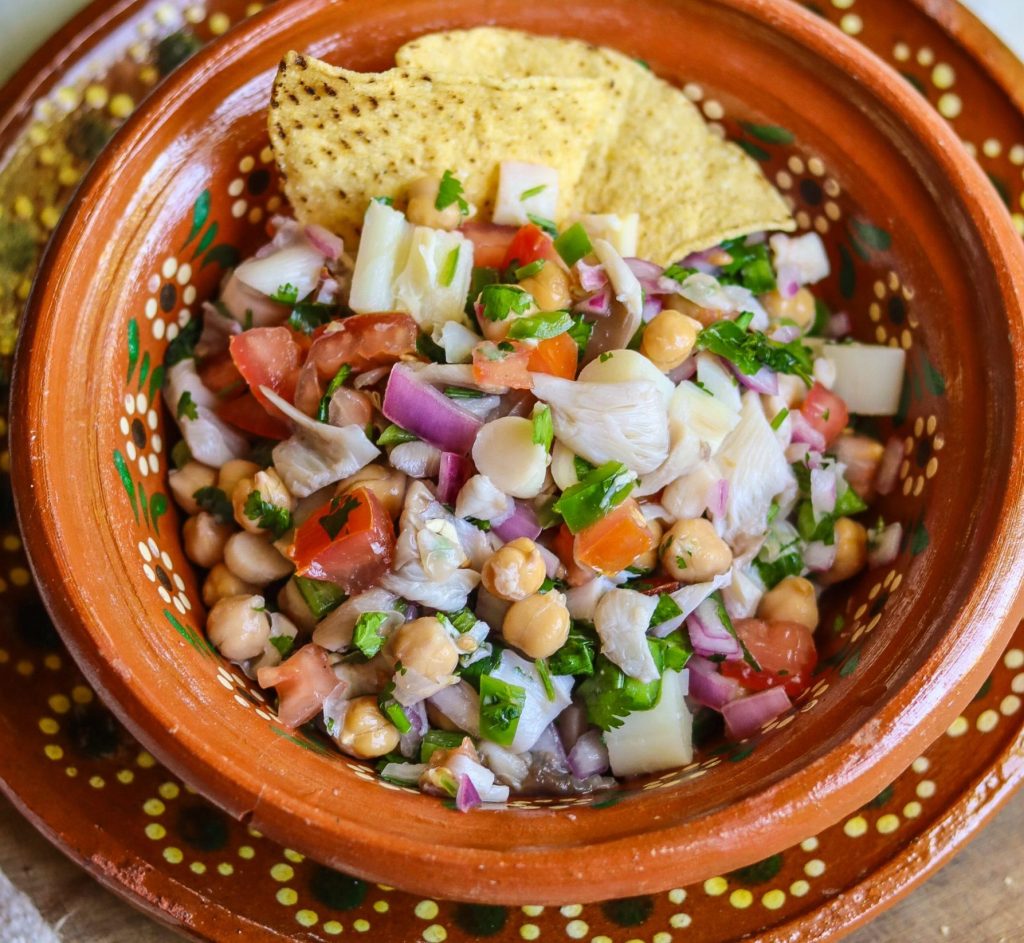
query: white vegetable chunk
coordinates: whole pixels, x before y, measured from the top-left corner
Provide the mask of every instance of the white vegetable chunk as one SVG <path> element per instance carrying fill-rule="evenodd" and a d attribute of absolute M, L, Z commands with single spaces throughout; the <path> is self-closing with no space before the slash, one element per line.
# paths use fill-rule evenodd
<path fill-rule="evenodd" d="M 645 595 L 634 590 L 622 589 L 611 589 L 597 603 L 594 613 L 594 625 L 601 642 L 601 652 L 627 675 L 646 683 L 658 679 L 658 671 L 647 641 L 647 629 L 658 602 L 657 595 Z"/>
<path fill-rule="evenodd" d="M 446 362 L 450 364 L 469 364 L 472 359 L 472 351 L 476 344 L 480 343 L 483 339 L 459 321 L 449 320 L 444 322 L 439 331 L 435 328 L 433 339 L 444 349 Z"/>
<path fill-rule="evenodd" d="M 500 664 L 490 674 L 498 679 L 523 688 L 525 692 L 525 703 L 513 741 L 508 747 L 512 753 L 522 753 L 530 749 L 550 723 L 571 703 L 572 676 L 552 675 L 551 680 L 555 693 L 554 701 L 549 699 L 544 684 L 533 663 L 507 649 L 502 652 Z"/>
<path fill-rule="evenodd" d="M 585 366 L 579 373 L 578 380 L 585 382 L 618 383 L 637 380 L 653 382 L 665 398 L 666 407 L 670 404 L 675 388 L 673 382 L 646 357 L 637 351 L 627 349 L 609 350 Z"/>
<path fill-rule="evenodd" d="M 502 225 L 523 226 L 530 222 L 530 215 L 552 220 L 556 218 L 558 203 L 558 174 L 556 170 L 547 166 L 517 161 L 504 161 L 500 163 L 498 188 L 493 215 L 493 222 Z"/>
<path fill-rule="evenodd" d="M 580 586 L 570 588 L 565 591 L 566 604 L 570 614 L 573 619 L 593 622 L 596 608 L 604 595 L 614 588 L 615 584 L 609 579 L 600 576 L 592 579 Z"/>
<path fill-rule="evenodd" d="M 685 668 L 682 672 L 666 671 L 662 677 L 660 695 L 657 704 L 650 710 L 632 712 L 625 717 L 622 726 L 605 732 L 612 773 L 621 777 L 654 772 L 686 765 L 692 761 L 692 717 L 685 703 L 685 696 L 688 690 L 688 674 Z"/>
<path fill-rule="evenodd" d="M 389 462 L 395 468 L 413 478 L 435 478 L 440 468 L 441 453 L 437 448 L 426 442 L 418 441 L 413 441 L 399 444 L 393 447 L 389 455 Z"/>
<path fill-rule="evenodd" d="M 722 591 L 723 600 L 730 617 L 736 619 L 754 617 L 761 598 L 765 592 L 763 584 L 750 567 L 737 562 L 733 567 L 731 573 L 731 580 Z"/>
<path fill-rule="evenodd" d="M 879 345 L 825 343 L 822 348 L 822 357 L 835 367 L 835 380 L 831 390 L 844 400 L 850 412 L 861 415 L 890 416 L 897 412 L 904 379 L 906 354 L 903 349 Z"/>
<path fill-rule="evenodd" d="M 383 203 L 371 200 L 364 217 L 363 228 L 350 286 L 349 305 L 356 313 L 390 311 L 395 309 L 394 285 L 397 275 L 405 265 L 413 228 L 402 213 Z"/>
<path fill-rule="evenodd" d="M 639 213 L 621 214 L 585 214 L 580 216 L 579 220 L 592 243 L 598 239 L 606 241 L 623 257 L 636 257 L 638 250 Z"/>
<path fill-rule="evenodd" d="M 471 477 L 461 489 L 456 499 L 455 510 L 456 515 L 461 518 L 474 518 L 478 520 L 488 521 L 492 524 L 500 524 L 512 514 L 515 508 L 514 503 L 510 497 L 493 483 L 486 475 L 478 474 Z"/>
<path fill-rule="evenodd" d="M 701 517 L 708 506 L 711 489 L 717 487 L 721 474 L 713 462 L 707 461 L 700 464 L 690 472 L 677 479 L 665 489 L 662 498 L 662 505 L 674 520 Z"/>
<path fill-rule="evenodd" d="M 543 488 L 549 456 L 543 446 L 533 442 L 533 426 L 532 421 L 523 417 L 507 416 L 485 424 L 478 433 L 472 449 L 473 460 L 478 470 L 489 478 L 497 488 L 511 496 L 524 499 L 535 497 Z"/>
<path fill-rule="evenodd" d="M 464 306 L 469 289 L 473 266 L 473 244 L 458 232 L 448 232 L 418 225 L 413 230 L 404 265 L 395 282 L 393 310 L 408 312 L 424 330 L 428 331 L 448 321 L 467 322 Z"/>
<path fill-rule="evenodd" d="M 280 289 L 290 286 L 296 290 L 296 297 L 301 300 L 311 293 L 319 281 L 324 261 L 324 255 L 312 246 L 304 236 L 299 236 L 296 241 L 262 257 L 254 256 L 241 263 L 234 273 L 239 281 L 266 296 L 274 296 Z"/>
<path fill-rule="evenodd" d="M 773 252 L 776 271 L 787 268 L 794 270 L 802 286 L 814 284 L 829 276 L 831 269 L 827 253 L 822 238 L 816 233 L 812 232 L 796 237 L 792 237 L 779 233 L 773 235 L 768 242 Z"/>
<path fill-rule="evenodd" d="M 669 434 L 665 402 L 661 389 L 651 381 L 643 380 L 620 383 L 592 383 L 567 380 L 542 374 L 532 374 L 534 395 L 551 406 L 555 436 L 575 453 L 595 465 L 613 460 L 621 462 L 634 472 L 644 474 L 657 468 L 668 456 Z"/>
<path fill-rule="evenodd" d="M 670 595 L 682 612 L 673 619 L 658 626 L 653 633 L 662 638 L 681 626 L 687 617 L 697 609 L 700 604 L 715 592 L 730 585 L 732 578 L 732 573 L 728 572 L 714 577 L 711 581 L 684 586 Z"/>
<path fill-rule="evenodd" d="M 575 456 L 571 449 L 556 440 L 553 445 L 550 469 L 553 480 L 560 490 L 566 490 L 579 482 L 575 464 Z"/>
<path fill-rule="evenodd" d="M 381 634 L 386 637 L 405 621 L 402 614 L 392 609 L 398 597 L 380 588 L 373 588 L 350 598 L 323 618 L 315 627 L 312 638 L 315 643 L 330 651 L 342 651 L 351 645 L 354 628 L 361 615 L 368 612 L 387 612 L 389 616 L 381 630 Z"/>
<path fill-rule="evenodd" d="M 275 446 L 272 453 L 276 469 L 291 493 L 297 497 L 303 498 L 328 485 L 354 474 L 381 453 L 370 441 L 361 427 L 357 425 L 338 427 L 312 419 L 278 396 L 267 387 L 261 387 L 261 391 L 296 427 L 292 436 Z"/>
<path fill-rule="evenodd" d="M 607 240 L 597 239 L 593 244 L 594 251 L 598 259 L 604 266 L 617 300 L 624 305 L 630 314 L 637 317 L 641 315 L 643 307 L 643 291 L 639 281 L 625 262 L 623 258 Z"/>
<path fill-rule="evenodd" d="M 735 412 L 739 413 L 741 406 L 741 390 L 737 381 L 731 372 L 718 357 L 707 352 L 703 352 L 697 356 L 697 380 L 705 389 Z"/>
<path fill-rule="evenodd" d="M 184 439 L 193 457 L 203 464 L 216 468 L 231 460 L 244 457 L 249 451 L 249 445 L 246 439 L 218 417 L 214 411 L 217 401 L 216 396 L 201 382 L 194 359 L 185 359 L 171 367 L 167 374 L 165 400 L 171 412 L 176 418 Z M 195 408 L 196 418 L 192 419 L 187 414 L 179 412 L 178 406 L 185 393 L 188 393 Z"/>

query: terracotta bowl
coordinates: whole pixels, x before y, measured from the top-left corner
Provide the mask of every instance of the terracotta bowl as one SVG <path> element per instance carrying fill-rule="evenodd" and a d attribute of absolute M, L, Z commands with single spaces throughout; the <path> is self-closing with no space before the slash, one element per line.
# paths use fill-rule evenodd
<path fill-rule="evenodd" d="M 820 830 L 875 796 L 936 737 L 979 688 L 1021 615 L 1024 523 L 1021 469 L 1024 251 L 994 191 L 951 132 L 905 81 L 823 21 L 793 5 L 769 0 L 553 0 L 527 8 L 512 0 L 385 0 L 324 4 L 318 0 L 285 0 L 197 56 L 154 94 L 104 153 L 63 220 L 38 279 L 17 365 L 12 448 L 20 518 L 40 587 L 65 640 L 93 684 L 137 737 L 186 782 L 281 842 L 355 874 L 430 895 L 515 904 L 607 899 L 680 885 L 751 863 Z M 398 45 L 422 32 L 485 22 L 580 37 L 640 56 L 686 91 L 722 131 L 740 140 L 793 202 L 798 222 L 824 234 L 835 269 L 824 297 L 853 317 L 857 337 L 908 349 L 908 382 L 899 417 L 876 430 L 905 442 L 898 489 L 881 504 L 886 518 L 902 521 L 907 535 L 897 561 L 834 593 L 823 613 L 821 673 L 793 712 L 747 743 L 718 745 L 700 762 L 591 799 L 515 801 L 508 810 L 458 814 L 431 798 L 379 782 L 370 768 L 336 754 L 308 734 L 284 731 L 263 696 L 205 643 L 196 575 L 181 550 L 179 515 L 167 497 L 169 423 L 159 404 L 164 349 L 234 261 L 264 240 L 266 218 L 281 206 L 267 148 L 265 110 L 276 63 L 292 47 L 359 69 L 387 68 Z"/>

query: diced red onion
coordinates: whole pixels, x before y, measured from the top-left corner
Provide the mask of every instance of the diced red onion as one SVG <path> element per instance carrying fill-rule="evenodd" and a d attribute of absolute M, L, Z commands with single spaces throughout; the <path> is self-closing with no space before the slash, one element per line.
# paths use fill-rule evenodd
<path fill-rule="evenodd" d="M 852 325 L 850 317 L 846 312 L 839 312 L 830 317 L 825 327 L 825 335 L 831 338 L 841 338 L 850 334 L 852 329 Z"/>
<path fill-rule="evenodd" d="M 525 537 L 533 540 L 540 534 L 542 529 L 534 509 L 530 504 L 517 500 L 514 512 L 506 519 L 499 524 L 492 526 L 492 530 L 502 541 L 507 542 L 521 537 Z"/>
<path fill-rule="evenodd" d="M 691 356 L 678 367 L 667 374 L 668 378 L 675 384 L 677 384 L 691 378 L 696 373 L 697 367 L 696 358 Z"/>
<path fill-rule="evenodd" d="M 796 295 L 801 286 L 799 269 L 795 266 L 791 264 L 784 264 L 779 267 L 776 279 L 779 293 L 783 299 L 791 299 Z"/>
<path fill-rule="evenodd" d="M 555 724 L 551 723 L 542 732 L 530 749 L 534 753 L 544 753 L 548 755 L 556 766 L 565 771 L 569 770 L 568 758 Z"/>
<path fill-rule="evenodd" d="M 663 268 L 650 261 L 632 257 L 628 257 L 623 260 L 627 266 L 640 283 L 646 294 L 665 293 L 659 286 L 659 280 L 663 273 Z"/>
<path fill-rule="evenodd" d="M 573 702 L 557 717 L 555 723 L 563 743 L 571 749 L 580 738 L 587 730 L 589 726 L 585 707 L 581 703 Z"/>
<path fill-rule="evenodd" d="M 726 479 L 720 479 L 711 486 L 708 494 L 707 505 L 712 515 L 716 517 L 721 517 L 725 515 L 729 496 L 729 481 Z"/>
<path fill-rule="evenodd" d="M 305 234 L 311 245 L 327 259 L 335 262 L 340 256 L 344 248 L 342 239 L 322 226 L 315 224 L 307 224 L 305 228 Z"/>
<path fill-rule="evenodd" d="M 237 321 L 241 322 L 250 320 L 250 311 L 252 327 L 274 326 L 283 322 L 289 317 L 290 307 L 275 301 L 243 282 L 232 272 L 223 284 L 219 301 Z"/>
<path fill-rule="evenodd" d="M 611 312 L 611 306 L 612 294 L 610 286 L 606 284 L 600 289 L 574 305 L 573 310 L 578 313 L 588 314 L 600 317 L 607 317 Z"/>
<path fill-rule="evenodd" d="M 755 374 L 749 375 L 744 373 L 730 361 L 729 365 L 738 380 L 745 388 L 761 394 L 778 395 L 778 379 L 776 373 L 763 365 Z"/>
<path fill-rule="evenodd" d="M 694 650 L 698 654 L 705 656 L 722 655 L 728 660 L 736 660 L 743 657 L 738 641 L 731 635 L 719 616 L 716 603 L 709 599 L 702 602 L 688 618 L 686 624 Z"/>
<path fill-rule="evenodd" d="M 338 302 L 340 293 L 340 286 L 336 279 L 330 278 L 326 278 L 322 282 L 315 298 L 315 302 L 326 304 L 335 304 Z"/>
<path fill-rule="evenodd" d="M 581 288 L 588 293 L 598 291 L 608 284 L 608 277 L 603 265 L 590 265 L 581 259 L 575 265 Z"/>
<path fill-rule="evenodd" d="M 641 316 L 643 323 L 649 323 L 656 315 L 660 313 L 663 307 L 663 303 L 661 299 L 652 295 L 648 294 L 645 298 Z"/>
<path fill-rule="evenodd" d="M 545 564 L 545 568 L 547 576 L 552 579 L 558 578 L 560 572 L 564 571 L 563 565 L 559 557 L 547 548 L 538 544 L 537 547 Z"/>
<path fill-rule="evenodd" d="M 709 257 L 712 252 L 717 252 L 717 248 L 715 249 L 701 250 L 690 254 L 683 259 L 679 261 L 678 265 L 683 268 L 694 268 L 701 272 L 714 275 L 718 272 L 719 267 L 710 261 Z"/>
<path fill-rule="evenodd" d="M 451 399 L 429 384 L 420 380 L 412 369 L 399 363 L 391 369 L 381 411 L 389 420 L 443 451 L 467 456 L 471 450 L 482 421 L 463 410 Z"/>
<path fill-rule="evenodd" d="M 455 799 L 457 810 L 461 812 L 467 812 L 482 805 L 482 801 L 472 780 L 469 775 L 463 774 L 458 777 L 458 786 Z"/>
<path fill-rule="evenodd" d="M 816 519 L 832 513 L 835 507 L 837 496 L 837 484 L 835 467 L 831 466 L 827 468 L 818 468 L 810 471 L 810 493 L 813 511 Z"/>
<path fill-rule="evenodd" d="M 686 663 L 689 670 L 689 693 L 692 698 L 702 705 L 719 711 L 727 704 L 740 696 L 742 689 L 740 684 L 734 679 L 726 677 L 720 673 L 716 664 L 705 658 L 695 655 Z"/>
<path fill-rule="evenodd" d="M 578 738 L 568 755 L 568 766 L 573 775 L 579 779 L 585 779 L 593 775 L 600 775 L 608 771 L 610 764 L 608 751 L 597 729 L 591 729 Z"/>
<path fill-rule="evenodd" d="M 783 324 L 777 326 L 772 332 L 770 336 L 773 341 L 785 344 L 790 342 L 801 336 L 801 331 L 797 326 L 789 324 Z"/>
<path fill-rule="evenodd" d="M 903 529 L 900 523 L 896 522 L 889 525 L 876 535 L 868 552 L 867 558 L 869 566 L 874 567 L 887 565 L 893 562 L 898 555 L 903 533 Z"/>
<path fill-rule="evenodd" d="M 807 443 L 812 450 L 823 452 L 826 446 L 825 437 L 820 431 L 810 424 L 802 412 L 798 410 L 793 410 L 789 414 L 792 426 L 792 441 L 796 443 Z"/>
<path fill-rule="evenodd" d="M 773 687 L 730 702 L 723 706 L 722 713 L 725 720 L 727 732 L 731 739 L 740 740 L 755 734 L 767 723 L 789 710 L 793 705 L 782 687 Z"/>
<path fill-rule="evenodd" d="M 228 347 L 229 339 L 242 331 L 242 325 L 232 317 L 223 314 L 220 308 L 208 302 L 203 302 L 203 314 L 202 331 L 195 347 L 195 353 L 198 358 L 203 358 L 224 352 Z"/>
<path fill-rule="evenodd" d="M 894 435 L 888 440 L 880 462 L 875 481 L 876 491 L 881 495 L 887 495 L 892 492 L 897 482 L 899 469 L 903 455 L 903 440 Z"/>
<path fill-rule="evenodd" d="M 433 705 L 458 728 L 473 736 L 479 736 L 479 697 L 467 682 L 461 680 L 458 684 L 445 687 L 428 698 L 429 703 Z"/>
<path fill-rule="evenodd" d="M 466 457 L 450 452 L 441 452 L 437 495 L 440 502 L 453 506 L 459 492 L 474 472 L 473 463 Z"/>
<path fill-rule="evenodd" d="M 405 757 L 417 757 L 423 737 L 429 727 L 429 724 L 425 708 L 425 702 L 420 701 L 403 709 L 411 725 L 411 730 L 400 735 L 399 752 Z"/>
<path fill-rule="evenodd" d="M 806 546 L 804 553 L 804 562 L 808 569 L 815 572 L 824 572 L 829 570 L 835 562 L 836 554 L 836 547 L 834 543 L 830 545 L 820 541 L 813 541 Z"/>

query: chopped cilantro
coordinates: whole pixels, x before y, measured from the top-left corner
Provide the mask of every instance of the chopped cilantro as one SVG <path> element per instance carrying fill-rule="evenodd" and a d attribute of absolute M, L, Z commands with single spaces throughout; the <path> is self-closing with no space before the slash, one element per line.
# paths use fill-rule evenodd
<path fill-rule="evenodd" d="M 567 640 L 560 649 L 548 658 L 548 667 L 553 675 L 566 675 L 587 676 L 592 674 L 594 669 L 594 654 L 596 643 L 596 635 L 587 624 L 573 620 Z"/>
<path fill-rule="evenodd" d="M 502 647 L 498 645 L 493 645 L 492 651 L 488 654 L 457 670 L 460 677 L 478 690 L 481 678 L 497 668 L 501 660 Z"/>
<path fill-rule="evenodd" d="M 463 184 L 448 170 L 444 170 L 435 202 L 436 210 L 442 211 L 452 204 L 457 204 L 461 215 L 466 216 L 469 212 L 469 206 L 463 194 Z"/>
<path fill-rule="evenodd" d="M 331 509 L 329 513 L 320 518 L 319 523 L 332 541 L 336 539 L 339 533 L 346 527 L 350 513 L 360 507 L 360 503 L 355 497 L 336 496 L 331 503 Z"/>
<path fill-rule="evenodd" d="M 471 517 L 468 517 L 464 519 L 472 525 L 485 532 L 489 532 L 491 529 L 491 525 L 490 521 Z"/>
<path fill-rule="evenodd" d="M 185 390 L 179 399 L 176 410 L 176 415 L 178 419 L 187 418 L 191 420 L 198 420 L 198 412 L 197 407 L 189 391 Z"/>
<path fill-rule="evenodd" d="M 287 321 L 287 326 L 304 334 L 310 335 L 319 327 L 328 323 L 339 313 L 337 307 L 319 302 L 297 302 L 294 307 Z"/>
<path fill-rule="evenodd" d="M 292 527 L 292 516 L 290 511 L 286 508 L 278 506 L 264 500 L 259 490 L 254 490 L 249 493 L 244 506 L 244 513 L 247 518 L 257 523 L 260 528 L 270 531 L 275 541 Z"/>
<path fill-rule="evenodd" d="M 231 501 L 222 489 L 212 486 L 207 486 L 194 491 L 193 498 L 200 509 L 211 514 L 221 523 L 227 523 L 233 520 L 233 507 Z"/>
<path fill-rule="evenodd" d="M 182 439 L 175 444 L 171 451 L 171 458 L 174 465 L 177 470 L 181 470 L 193 457 L 186 442 Z"/>
<path fill-rule="evenodd" d="M 388 446 L 401 444 L 407 442 L 418 441 L 418 437 L 404 429 L 392 423 L 382 432 L 377 441 L 377 446 Z"/>
<path fill-rule="evenodd" d="M 480 729 L 481 735 L 502 746 L 508 746 L 513 742 L 526 701 L 526 693 L 524 688 L 485 674 L 480 677 Z"/>
<path fill-rule="evenodd" d="M 348 598 L 346 593 L 337 585 L 330 582 L 295 576 L 293 578 L 296 586 L 313 615 L 318 621 L 335 609 Z"/>
<path fill-rule="evenodd" d="M 604 352 L 600 354 L 599 359 L 602 364 L 613 358 L 613 352 Z"/>
<path fill-rule="evenodd" d="M 447 362 L 444 349 L 433 341 L 429 334 L 421 331 L 418 336 L 416 344 L 417 352 L 432 362 L 443 364 Z"/>
<path fill-rule="evenodd" d="M 478 399 L 483 398 L 486 394 L 481 391 L 476 389 L 451 386 L 446 386 L 443 391 L 446 396 L 452 399 Z"/>
<path fill-rule="evenodd" d="M 533 410 L 532 419 L 532 439 L 534 444 L 541 445 L 546 453 L 550 451 L 554 435 L 552 415 L 550 406 L 538 404 Z"/>
<path fill-rule="evenodd" d="M 660 678 L 648 684 L 627 676 L 602 654 L 596 659 L 594 674 L 579 685 L 578 691 L 586 708 L 589 721 L 603 730 L 610 730 L 621 726 L 626 715 L 636 710 L 647 710 L 655 706 L 660 692 Z M 647 641 L 654 655 L 661 653 L 655 639 Z"/>
<path fill-rule="evenodd" d="M 401 735 L 412 731 L 412 725 L 403 707 L 393 698 L 394 683 L 390 681 L 378 695 L 378 706 L 382 713 L 390 719 Z"/>
<path fill-rule="evenodd" d="M 635 485 L 634 475 L 621 463 L 612 461 L 605 463 L 591 472 L 577 484 L 565 490 L 553 507 L 564 519 L 571 532 L 575 534 L 601 519 L 626 499 Z"/>
<path fill-rule="evenodd" d="M 744 374 L 749 376 L 757 373 L 763 366 L 779 373 L 798 375 L 810 387 L 813 383 L 811 350 L 802 344 L 799 338 L 784 344 L 767 338 L 763 333 L 746 330 L 752 316 L 746 313 L 735 321 L 725 320 L 717 321 L 699 332 L 696 346 L 698 350 L 707 350 L 732 362 Z"/>
<path fill-rule="evenodd" d="M 771 421 L 770 425 L 773 430 L 777 431 L 785 420 L 789 414 L 789 409 L 784 407 L 775 415 L 775 416 Z"/>
<path fill-rule="evenodd" d="M 283 659 L 290 653 L 294 646 L 295 637 L 289 636 L 271 636 L 269 639 L 270 644 L 275 648 Z"/>
<path fill-rule="evenodd" d="M 660 594 L 657 605 L 651 617 L 650 626 L 653 627 L 669 621 L 682 615 L 682 610 L 671 596 L 667 594 Z"/>
<path fill-rule="evenodd" d="M 353 630 L 353 643 L 366 658 L 370 659 L 378 654 L 385 640 L 379 631 L 391 614 L 386 612 L 372 611 L 362 613 L 359 617 Z"/>
<path fill-rule="evenodd" d="M 441 287 L 448 287 L 451 285 L 457 270 L 460 255 L 461 245 L 456 245 L 449 253 L 439 273 L 438 282 Z"/>
<path fill-rule="evenodd" d="M 533 302 L 532 297 L 524 290 L 516 286 L 497 284 L 484 285 L 480 295 L 481 314 L 490 321 L 500 321 L 505 319 L 511 314 L 524 314 Z"/>
<path fill-rule="evenodd" d="M 168 368 L 184 360 L 194 357 L 194 349 L 202 332 L 202 322 L 200 318 L 194 317 L 188 321 L 178 334 L 168 345 L 164 359 L 164 365 Z"/>
<path fill-rule="evenodd" d="M 558 234 L 556 225 L 552 220 L 532 213 L 527 213 L 527 218 L 535 225 L 552 237 L 556 237 Z"/>
<path fill-rule="evenodd" d="M 299 291 L 297 287 L 289 282 L 279 286 L 275 292 L 271 296 L 272 300 L 285 304 L 293 305 L 297 303 L 299 295 Z"/>
<path fill-rule="evenodd" d="M 316 417 L 318 421 L 326 423 L 329 418 L 329 409 L 331 400 L 336 392 L 341 388 L 353 370 L 349 364 L 342 364 L 338 371 L 328 386 L 325 393 L 319 403 Z"/>
<path fill-rule="evenodd" d="M 472 271 L 469 290 L 465 307 L 465 312 L 476 323 L 475 303 L 486 285 L 495 284 L 500 281 L 501 274 L 497 268 L 483 267 L 476 266 Z"/>
<path fill-rule="evenodd" d="M 527 265 L 515 269 L 512 274 L 516 280 L 520 282 L 539 273 L 544 267 L 546 263 L 546 259 L 538 259 Z"/>
<path fill-rule="evenodd" d="M 797 512 L 797 528 L 802 538 L 807 542 L 821 541 L 830 546 L 834 541 L 835 524 L 838 518 L 859 513 L 867 509 L 866 504 L 849 485 L 839 494 L 832 512 L 816 519 L 811 500 L 802 501 Z"/>
<path fill-rule="evenodd" d="M 731 255 L 731 261 L 722 267 L 718 277 L 719 281 L 724 284 L 740 284 L 756 294 L 761 294 L 776 289 L 776 281 L 767 246 L 763 243 L 747 245 L 745 236 L 725 241 L 721 246 Z"/>
<path fill-rule="evenodd" d="M 549 701 L 555 701 L 556 697 L 556 692 L 553 683 L 548 663 L 545 658 L 536 658 L 534 664 L 535 668 L 539 676 L 544 687 L 545 693 Z"/>
<path fill-rule="evenodd" d="M 581 223 L 576 222 L 555 239 L 553 244 L 555 249 L 566 264 L 571 267 L 581 259 L 590 254 L 593 250 L 589 237 Z"/>
<path fill-rule="evenodd" d="M 373 202 L 379 203 L 390 207 L 394 207 L 394 201 L 392 197 L 386 196 L 378 196 L 373 198 L 372 197 Z"/>
<path fill-rule="evenodd" d="M 429 729 L 424 736 L 420 748 L 420 762 L 425 763 L 429 762 L 431 757 L 436 750 L 441 749 L 449 750 L 458 748 L 462 743 L 466 735 L 462 733 L 433 729 Z"/>
<path fill-rule="evenodd" d="M 699 270 L 692 267 L 685 267 L 678 264 L 671 264 L 663 271 L 663 276 L 680 283 L 684 282 L 690 275 L 697 274 Z"/>
<path fill-rule="evenodd" d="M 571 338 L 575 341 L 579 349 L 580 354 L 584 353 L 594 329 L 593 324 L 585 320 L 582 314 L 573 315 L 573 326 L 567 332 Z"/>
<path fill-rule="evenodd" d="M 540 194 L 547 188 L 547 184 L 541 184 L 525 190 L 521 193 L 519 198 L 521 202 L 531 198 Z"/>
<path fill-rule="evenodd" d="M 515 339 L 548 339 L 570 331 L 574 325 L 574 320 L 568 311 L 554 311 L 541 313 L 520 318 L 513 321 L 509 328 L 508 337 Z"/>

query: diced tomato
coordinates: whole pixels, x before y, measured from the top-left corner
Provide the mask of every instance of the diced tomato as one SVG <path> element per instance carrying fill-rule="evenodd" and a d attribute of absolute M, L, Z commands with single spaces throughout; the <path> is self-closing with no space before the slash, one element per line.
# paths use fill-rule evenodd
<path fill-rule="evenodd" d="M 279 698 L 278 715 L 281 722 L 286 727 L 295 728 L 311 719 L 321 711 L 325 700 L 343 682 L 338 679 L 330 665 L 328 652 L 318 645 L 310 643 L 299 650 L 280 666 L 259 668 L 257 674 L 258 683 L 263 687 L 275 687 Z"/>
<path fill-rule="evenodd" d="M 604 574 L 616 574 L 626 569 L 639 556 L 654 548 L 656 539 L 636 501 L 627 499 L 602 519 L 580 531 L 575 538 L 575 556 L 579 563 L 590 567 Z"/>
<path fill-rule="evenodd" d="M 517 267 L 528 265 L 535 261 L 542 259 L 561 265 L 561 259 L 554 247 L 553 240 L 536 225 L 531 223 L 520 228 L 508 247 L 500 267 L 504 270 L 515 263 Z"/>
<path fill-rule="evenodd" d="M 395 536 L 392 522 L 376 495 L 364 488 L 359 488 L 347 495 L 336 496 L 318 509 L 296 530 L 288 555 L 296 565 L 298 575 L 336 583 L 351 595 L 361 592 L 375 584 L 390 567 L 395 551 Z"/>
<path fill-rule="evenodd" d="M 825 437 L 826 445 L 830 445 L 836 440 L 848 423 L 849 413 L 844 401 L 819 383 L 815 383 L 800 409 L 808 423 Z"/>
<path fill-rule="evenodd" d="M 307 415 L 314 416 L 318 408 L 324 392 L 324 385 L 320 381 L 315 363 L 308 358 L 299 372 L 296 383 L 294 402 L 295 407 Z"/>
<path fill-rule="evenodd" d="M 250 329 L 232 337 L 229 346 L 231 358 L 256 399 L 270 415 L 281 420 L 286 419 L 261 391 L 261 387 L 267 387 L 289 403 L 293 402 L 297 380 L 302 361 L 302 352 L 291 331 L 283 326 Z"/>
<path fill-rule="evenodd" d="M 354 315 L 333 324 L 338 326 L 317 336 L 309 351 L 309 360 L 315 363 L 319 377 L 324 382 L 330 382 L 343 364 L 349 364 L 355 372 L 392 364 L 416 352 L 418 325 L 409 314 L 395 312 Z"/>
<path fill-rule="evenodd" d="M 278 440 L 287 439 L 290 434 L 290 428 L 278 418 L 271 416 L 261 403 L 247 390 L 242 396 L 227 400 L 218 405 L 216 412 L 219 417 L 244 432 L 261 437 Z"/>
<path fill-rule="evenodd" d="M 470 222 L 461 227 L 459 232 L 473 243 L 474 249 L 473 263 L 475 267 L 501 268 L 507 249 L 517 233 L 514 227 L 484 223 Z"/>
<path fill-rule="evenodd" d="M 579 348 L 576 343 L 566 332 L 552 338 L 540 341 L 530 354 L 528 365 L 530 371 L 541 373 L 572 380 L 576 375 Z"/>
<path fill-rule="evenodd" d="M 512 342 L 502 342 L 501 347 L 490 341 L 477 344 L 473 351 L 473 374 L 475 382 L 485 386 L 515 389 L 530 389 L 532 385 L 528 367 L 531 351 L 528 346 Z M 513 349 L 501 349 L 507 345 Z"/>
<path fill-rule="evenodd" d="M 223 353 L 205 358 L 198 366 L 197 371 L 202 382 L 208 389 L 219 397 L 224 398 L 235 396 L 239 396 L 246 391 L 246 385 L 228 351 Z"/>
<path fill-rule="evenodd" d="M 748 690 L 757 691 L 772 687 L 782 687 L 790 697 L 796 697 L 810 685 L 818 657 L 812 633 L 804 624 L 788 621 L 766 621 L 757 619 L 742 619 L 733 623 L 737 634 L 762 670 L 757 672 L 743 660 L 722 662 L 721 673 L 737 680 Z"/>
<path fill-rule="evenodd" d="M 571 587 L 581 586 L 593 579 L 596 574 L 591 568 L 580 566 L 575 557 L 574 548 L 574 536 L 564 523 L 559 528 L 552 541 L 552 550 L 559 558 L 566 570 L 566 581 Z"/>

